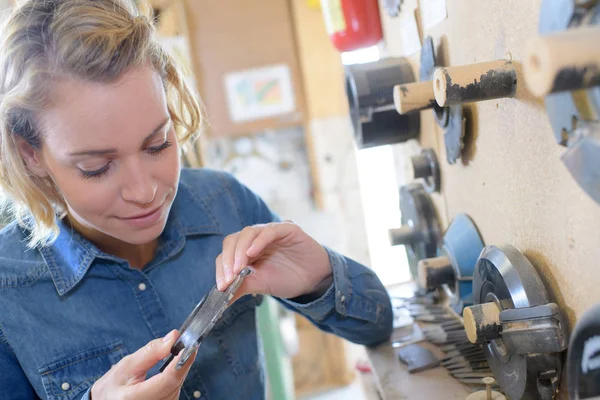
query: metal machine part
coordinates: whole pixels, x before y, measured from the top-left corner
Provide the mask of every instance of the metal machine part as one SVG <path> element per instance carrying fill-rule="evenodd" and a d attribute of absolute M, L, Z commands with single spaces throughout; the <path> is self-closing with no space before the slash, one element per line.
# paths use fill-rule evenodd
<path fill-rule="evenodd" d="M 600 302 L 584 314 L 577 323 L 571 336 L 567 361 L 568 382 L 569 398 L 573 400 L 586 399 L 595 399 L 600 398 Z"/>
<path fill-rule="evenodd" d="M 466 120 L 463 113 L 463 108 L 461 104 L 448 107 L 440 107 L 435 101 L 433 107 L 433 111 L 436 122 L 440 127 L 444 129 L 444 140 L 448 164 L 454 164 L 459 159 L 463 148 L 463 141 L 465 133 L 465 124 Z M 436 67 L 441 66 L 436 61 L 435 52 L 432 37 L 428 35 L 424 41 L 421 51 L 420 66 L 420 81 L 431 81 L 433 87 L 433 75 Z"/>
<path fill-rule="evenodd" d="M 443 237 L 443 244 L 436 258 L 430 259 L 424 259 L 419 262 L 419 283 L 425 288 L 430 290 L 438 288 L 442 288 L 449 297 L 451 306 L 457 313 L 461 314 L 464 307 L 473 304 L 472 283 L 474 269 L 484 245 L 483 241 L 473 221 L 465 214 L 458 214 L 451 223 Z"/>
<path fill-rule="evenodd" d="M 440 190 L 441 182 L 440 169 L 437 157 L 433 149 L 423 149 L 420 155 L 411 157 L 411 161 L 413 172 L 413 177 L 416 179 L 422 178 L 424 188 L 429 192 L 439 192 Z"/>
<path fill-rule="evenodd" d="M 384 0 L 383 5 L 384 8 L 388 15 L 393 18 L 398 16 L 400 12 L 401 7 L 403 0 Z"/>
<path fill-rule="evenodd" d="M 396 111 L 393 96 L 393 89 L 396 84 L 401 83 L 414 82 L 414 75 L 410 63 L 404 58 L 387 58 L 375 62 L 350 65 L 345 68 L 346 89 L 357 148 L 366 148 L 404 142 L 418 137 L 420 129 L 420 115 L 417 113 L 409 115 L 399 115 Z"/>
<path fill-rule="evenodd" d="M 431 85 L 433 86 L 432 80 L 434 71 L 439 65 L 436 61 L 434 46 L 432 36 L 427 36 L 424 41 L 421 51 L 420 62 L 420 81 L 431 81 Z M 448 124 L 448 108 L 439 106 L 436 102 L 433 102 L 432 107 L 436 121 L 441 128 L 446 128 Z"/>
<path fill-rule="evenodd" d="M 529 400 L 530 399 L 553 399 L 557 391 L 562 369 L 561 352 L 567 348 L 567 334 L 562 315 L 557 305 L 550 302 L 548 294 L 537 272 L 528 260 L 512 246 L 485 246 L 476 265 L 473 280 L 473 306 L 465 308 L 464 315 L 465 329 L 471 343 L 481 343 L 492 371 L 500 386 L 509 398 Z"/>
<path fill-rule="evenodd" d="M 552 93 L 545 97 L 546 110 L 551 123 L 556 140 L 559 144 L 567 148 L 561 159 L 573 177 L 585 192 L 600 204 L 600 86 L 594 86 L 585 89 Z M 543 0 L 539 24 L 539 35 L 553 34 L 568 29 L 575 29 L 592 25 L 600 25 L 600 0 Z"/>
<path fill-rule="evenodd" d="M 440 224 L 433 204 L 429 195 L 420 183 L 413 183 L 401 187 L 400 192 L 401 228 L 391 229 L 389 232 L 390 241 L 392 245 L 405 245 L 407 252 L 410 270 L 413 278 L 417 278 L 417 265 L 419 260 L 435 256 L 441 237 L 441 233 Z"/>
<path fill-rule="evenodd" d="M 180 329 L 180 336 L 171 349 L 171 353 L 164 361 L 160 368 L 161 373 L 182 350 L 183 353 L 175 368 L 180 369 L 194 352 L 199 348 L 202 342 L 218 321 L 234 296 L 236 292 L 243 282 L 244 278 L 251 273 L 251 268 L 245 267 L 224 292 L 219 291 L 215 285 L 211 290 L 198 304 L 182 325 Z"/>

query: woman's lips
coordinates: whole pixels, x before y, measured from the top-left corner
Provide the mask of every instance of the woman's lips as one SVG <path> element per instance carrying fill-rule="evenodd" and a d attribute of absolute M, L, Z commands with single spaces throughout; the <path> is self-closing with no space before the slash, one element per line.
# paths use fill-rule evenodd
<path fill-rule="evenodd" d="M 155 209 L 155 210 L 145 214 L 140 214 L 136 216 L 123 218 L 118 218 L 121 220 L 129 224 L 139 228 L 144 228 L 149 227 L 155 224 L 162 216 L 162 211 L 164 206 L 164 202 L 162 205 Z"/>

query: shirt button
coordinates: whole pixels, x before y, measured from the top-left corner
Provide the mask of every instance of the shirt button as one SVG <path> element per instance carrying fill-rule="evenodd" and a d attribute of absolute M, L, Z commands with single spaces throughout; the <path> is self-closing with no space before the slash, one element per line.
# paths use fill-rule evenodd
<path fill-rule="evenodd" d="M 340 299 L 340 302 L 344 302 L 345 300 L 345 295 L 342 295 Z"/>
<path fill-rule="evenodd" d="M 146 286 L 145 283 L 141 283 L 138 285 L 138 289 L 141 291 L 142 291 L 146 290 Z"/>
<path fill-rule="evenodd" d="M 65 383 L 62 383 L 61 387 L 63 391 L 68 391 L 70 388 L 70 384 L 67 382 L 63 382 Z"/>
<path fill-rule="evenodd" d="M 201 396 L 201 392 L 199 391 L 194 391 L 193 393 L 193 397 L 196 398 L 200 398 Z"/>

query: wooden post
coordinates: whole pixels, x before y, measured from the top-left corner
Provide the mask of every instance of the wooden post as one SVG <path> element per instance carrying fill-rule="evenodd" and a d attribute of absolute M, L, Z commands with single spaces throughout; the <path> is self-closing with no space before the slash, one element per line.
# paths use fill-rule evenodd
<path fill-rule="evenodd" d="M 577 90 L 600 85 L 600 26 L 587 27 L 570 29 L 559 33 L 543 36 L 532 39 L 528 42 L 524 68 L 525 81 L 529 90 L 535 95 L 541 97 L 555 92 Z"/>
<path fill-rule="evenodd" d="M 434 92 L 436 101 L 440 107 L 445 107 L 464 103 L 488 100 L 506 97 L 513 97 L 516 91 L 517 83 L 517 77 L 513 62 L 504 60 L 486 62 L 454 67 L 437 68 L 434 73 Z"/>

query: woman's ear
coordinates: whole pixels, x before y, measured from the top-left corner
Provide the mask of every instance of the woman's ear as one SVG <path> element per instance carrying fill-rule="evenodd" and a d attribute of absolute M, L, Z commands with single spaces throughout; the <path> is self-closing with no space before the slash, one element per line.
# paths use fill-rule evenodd
<path fill-rule="evenodd" d="M 29 171 L 33 174 L 41 178 L 49 177 L 49 175 L 42 161 L 40 152 L 37 150 L 20 136 L 16 136 L 16 142 L 18 150 L 26 165 Z"/>

